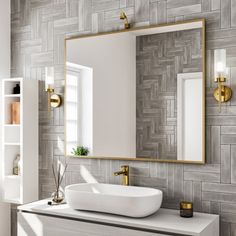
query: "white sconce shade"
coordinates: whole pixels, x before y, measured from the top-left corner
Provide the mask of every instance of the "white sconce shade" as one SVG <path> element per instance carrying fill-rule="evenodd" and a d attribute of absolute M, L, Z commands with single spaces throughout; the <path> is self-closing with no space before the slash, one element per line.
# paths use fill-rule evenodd
<path fill-rule="evenodd" d="M 47 92 L 48 96 L 48 110 L 50 114 L 50 109 L 51 107 L 55 108 L 60 106 L 61 104 L 61 98 L 59 94 L 54 93 L 54 67 L 46 67 L 45 70 L 45 91 Z"/>
<path fill-rule="evenodd" d="M 226 74 L 226 50 L 224 49 L 218 49 L 214 51 L 214 68 L 215 78 L 219 77 L 227 75 Z"/>
<path fill-rule="evenodd" d="M 218 84 L 217 88 L 214 89 L 214 93 L 213 93 L 215 98 L 218 102 L 219 106 L 219 112 L 221 112 L 221 103 L 224 103 L 230 100 L 232 96 L 232 89 L 228 86 L 224 85 L 225 81 L 226 83 L 228 72 L 228 68 L 226 68 L 226 50 L 224 49 L 218 49 L 214 51 L 214 81 Z"/>
<path fill-rule="evenodd" d="M 49 89 L 53 89 L 54 87 L 54 67 L 46 67 L 45 70 L 45 90 L 47 91 Z"/>

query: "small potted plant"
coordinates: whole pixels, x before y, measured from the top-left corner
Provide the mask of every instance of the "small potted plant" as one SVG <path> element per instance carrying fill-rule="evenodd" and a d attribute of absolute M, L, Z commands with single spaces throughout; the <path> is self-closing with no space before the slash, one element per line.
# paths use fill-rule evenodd
<path fill-rule="evenodd" d="M 73 148 L 72 154 L 76 156 L 87 156 L 89 152 L 89 149 L 86 147 L 82 146 L 78 146 L 75 148 Z"/>

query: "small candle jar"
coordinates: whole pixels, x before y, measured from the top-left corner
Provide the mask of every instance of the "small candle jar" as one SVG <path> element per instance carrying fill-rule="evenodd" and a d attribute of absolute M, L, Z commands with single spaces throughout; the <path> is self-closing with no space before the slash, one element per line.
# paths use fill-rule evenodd
<path fill-rule="evenodd" d="M 193 217 L 193 203 L 191 202 L 182 201 L 181 203 L 180 201 L 180 216 L 183 217 L 184 217 L 188 218 Z"/>

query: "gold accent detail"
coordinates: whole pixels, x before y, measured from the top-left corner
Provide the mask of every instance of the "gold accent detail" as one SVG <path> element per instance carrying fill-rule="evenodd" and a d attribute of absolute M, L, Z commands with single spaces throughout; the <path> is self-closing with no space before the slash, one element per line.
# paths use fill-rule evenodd
<path fill-rule="evenodd" d="M 222 84 L 225 82 L 226 82 L 226 78 L 223 76 L 219 76 L 214 79 L 215 82 L 218 83 L 218 87 L 214 89 L 214 90 L 213 94 L 215 98 L 218 102 L 219 106 L 219 112 L 221 112 L 221 104 L 226 102 L 230 100 L 232 96 L 232 89 L 229 87 Z"/>
<path fill-rule="evenodd" d="M 61 104 L 61 96 L 57 94 L 54 93 L 54 88 L 49 87 L 49 89 L 48 87 L 46 91 L 48 94 L 48 109 L 49 113 L 50 111 L 51 106 L 52 108 L 56 108 L 60 106 Z"/>
<path fill-rule="evenodd" d="M 218 77 L 214 79 L 214 82 L 218 82 L 216 83 L 222 82 L 226 82 L 226 78 L 222 76 L 220 77 Z"/>
<path fill-rule="evenodd" d="M 193 209 L 193 203 L 191 202 L 182 201 L 184 202 L 180 202 L 180 209 Z"/>
<path fill-rule="evenodd" d="M 67 41 L 76 39 L 85 38 L 96 37 L 101 36 L 114 34 L 118 34 L 124 32 L 135 32 L 141 30 L 148 29 L 159 28 L 169 26 L 173 26 L 185 24 L 189 23 L 200 22 L 202 23 L 202 31 L 203 35 L 202 36 L 202 40 L 205 39 L 205 22 L 206 22 L 205 18 L 203 18 L 201 19 L 188 20 L 184 21 L 176 22 L 157 24 L 159 25 L 144 26 L 133 28 L 127 29 L 129 30 L 124 29 L 117 31 L 104 32 L 100 32 L 95 34 L 83 34 L 75 36 L 70 36 L 66 38 L 65 39 L 65 50 L 66 48 L 66 43 Z M 203 51 L 205 50 L 205 41 L 202 41 L 204 50 Z M 65 63 L 66 61 L 66 56 L 65 58 Z M 205 55 L 205 52 L 204 53 Z"/>
<path fill-rule="evenodd" d="M 54 93 L 54 88 L 49 88 L 51 87 L 47 88 L 46 92 L 50 93 Z"/>
<path fill-rule="evenodd" d="M 140 162 L 141 161 L 165 163 L 171 163 L 194 164 L 201 164 L 199 165 L 205 164 L 206 160 L 206 156 L 205 152 L 206 146 L 205 142 L 206 138 L 206 134 L 205 125 L 206 127 L 205 116 L 206 112 L 205 111 L 206 106 L 205 101 L 205 97 L 206 91 L 205 87 L 206 79 L 206 21 L 204 17 L 200 19 L 196 19 L 177 22 L 165 23 L 149 26 L 144 26 L 116 31 L 106 32 L 102 32 L 94 34 L 86 34 L 74 36 L 70 36 L 65 39 L 64 43 L 65 53 L 65 57 L 64 61 L 65 65 L 64 75 L 65 81 L 65 88 L 66 86 L 66 72 L 67 50 L 67 41 L 73 40 L 75 39 L 95 37 L 106 35 L 114 34 L 118 34 L 124 32 L 134 32 L 140 30 L 158 28 L 166 26 L 172 26 L 184 24 L 188 23 L 201 22 L 202 24 L 202 37 L 201 41 L 202 45 L 202 69 L 203 73 L 202 94 L 202 124 L 203 122 L 202 129 L 202 159 L 201 161 L 169 160 L 158 159 L 154 158 L 134 157 L 129 157 L 127 158 L 115 156 L 116 157 L 93 156 L 77 156 L 75 158 L 86 159 L 90 159 L 111 160 L 132 161 L 136 161 Z M 70 154 L 66 153 L 66 147 L 65 150 L 65 156 L 74 158 L 75 156 Z M 66 125 L 64 126 L 65 132 L 65 137 L 64 139 L 66 143 Z M 66 115 L 66 105 L 64 109 L 65 110 L 64 115 L 64 119 Z M 65 94 L 66 96 L 66 91 Z"/>
<path fill-rule="evenodd" d="M 219 89 L 218 87 L 216 88 L 215 88 L 214 92 L 214 96 L 215 98 L 218 102 L 222 103 L 226 102 L 230 100 L 232 96 L 232 89 L 227 86 L 223 85 L 221 85 Z"/>
<path fill-rule="evenodd" d="M 61 104 L 61 99 L 60 95 L 56 94 L 52 94 L 50 98 L 50 103 L 51 107 L 56 108 L 60 106 Z"/>
<path fill-rule="evenodd" d="M 121 166 L 121 171 L 118 171 L 113 173 L 115 177 L 116 176 L 123 175 L 122 181 L 122 185 L 124 185 L 128 186 L 129 184 L 129 166 L 125 165 L 123 166 Z"/>
<path fill-rule="evenodd" d="M 120 19 L 123 20 L 124 20 L 124 25 L 125 29 L 130 29 L 130 22 L 129 24 L 128 19 L 124 11 L 121 11 L 120 15 Z"/>
<path fill-rule="evenodd" d="M 46 90 L 48 98 L 48 111 L 49 115 L 51 115 L 50 112 L 51 108 L 50 110 L 51 103 L 50 98 L 51 100 L 51 96 L 54 92 L 54 88 L 48 87 Z"/>

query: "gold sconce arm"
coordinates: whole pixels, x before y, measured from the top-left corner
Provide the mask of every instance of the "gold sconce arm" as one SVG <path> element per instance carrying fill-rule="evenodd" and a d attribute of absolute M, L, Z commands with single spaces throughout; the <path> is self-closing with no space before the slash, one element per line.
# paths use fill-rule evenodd
<path fill-rule="evenodd" d="M 53 108 L 59 107 L 61 104 L 61 96 L 57 94 L 54 93 L 54 89 L 52 88 L 48 88 L 46 91 L 48 95 L 48 109 L 49 113 L 50 111 L 51 106 Z"/>
<path fill-rule="evenodd" d="M 217 101 L 218 101 L 219 106 L 219 110 L 221 113 L 221 104 L 226 102 L 230 100 L 232 96 L 232 89 L 229 87 L 222 84 L 227 81 L 225 77 L 219 77 L 215 79 L 215 83 L 216 82 L 218 83 L 218 87 L 216 88 L 215 88 L 214 92 L 214 96 Z"/>
<path fill-rule="evenodd" d="M 51 108 L 50 104 L 51 94 L 55 93 L 54 92 L 54 89 L 49 87 L 48 89 L 47 87 L 46 93 L 47 91 L 48 105 L 48 112 L 50 112 L 50 106 Z"/>
<path fill-rule="evenodd" d="M 50 66 L 52 67 L 46 67 L 45 70 L 45 91 L 47 92 L 48 100 L 48 111 L 50 115 L 50 113 L 51 107 L 55 108 L 60 106 L 61 104 L 61 99 L 60 95 L 54 93 L 54 67 Z"/>
<path fill-rule="evenodd" d="M 215 49 L 214 54 L 214 67 L 215 77 L 214 82 L 218 83 L 217 89 L 216 87 L 214 91 L 214 96 L 217 101 L 218 101 L 219 107 L 219 112 L 221 112 L 221 107 L 222 103 L 224 103 L 230 100 L 232 96 L 232 89 L 224 84 L 226 82 L 226 78 L 225 75 L 227 74 L 226 55 L 226 49 Z"/>

